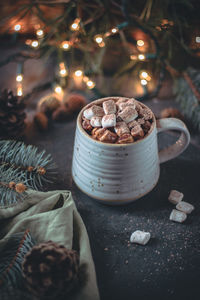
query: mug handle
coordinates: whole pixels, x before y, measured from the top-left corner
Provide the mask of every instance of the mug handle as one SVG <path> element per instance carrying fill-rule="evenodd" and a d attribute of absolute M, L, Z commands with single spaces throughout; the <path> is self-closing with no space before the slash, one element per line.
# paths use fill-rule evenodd
<path fill-rule="evenodd" d="M 180 131 L 181 134 L 179 139 L 172 145 L 166 148 L 162 149 L 159 153 L 159 159 L 160 163 L 162 163 L 172 159 L 178 156 L 186 149 L 189 144 L 190 140 L 190 134 L 186 126 L 181 120 L 174 118 L 165 118 L 157 120 L 157 133 L 164 132 L 164 131 L 173 130 Z"/>

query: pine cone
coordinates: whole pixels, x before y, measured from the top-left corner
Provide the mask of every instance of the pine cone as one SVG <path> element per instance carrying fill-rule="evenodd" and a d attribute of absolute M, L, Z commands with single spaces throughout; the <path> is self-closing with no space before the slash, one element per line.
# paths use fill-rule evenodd
<path fill-rule="evenodd" d="M 34 246 L 32 249 L 26 256 L 22 267 L 23 271 L 23 275 L 25 279 L 28 289 L 32 291 L 33 294 L 42 296 L 43 297 L 54 297 L 58 295 L 62 295 L 67 293 L 73 289 L 76 285 L 78 281 L 79 265 L 79 257 L 76 251 L 67 249 L 63 246 L 61 246 L 51 241 L 50 241 Z"/>
<path fill-rule="evenodd" d="M 24 102 L 19 99 L 19 97 L 13 95 L 12 91 L 5 90 L 1 93 L 0 100 L 0 138 L 15 138 L 20 136 L 24 134 L 23 133 L 25 128 L 25 122 L 24 122 L 26 115 L 24 111 L 25 107 L 25 106 Z"/>
<path fill-rule="evenodd" d="M 79 112 L 86 104 L 87 101 L 85 97 L 79 94 L 75 93 L 72 93 L 63 98 L 63 102 L 66 107 L 68 112 L 71 113 Z"/>

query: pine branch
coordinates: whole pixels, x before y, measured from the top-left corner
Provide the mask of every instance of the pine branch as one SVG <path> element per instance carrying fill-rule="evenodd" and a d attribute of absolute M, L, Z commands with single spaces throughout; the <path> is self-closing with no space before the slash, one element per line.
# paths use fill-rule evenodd
<path fill-rule="evenodd" d="M 22 286 L 22 280 L 23 282 L 22 273 L 22 263 L 26 254 L 32 248 L 35 243 L 32 238 L 28 230 L 24 231 L 26 232 L 21 232 L 13 235 L 3 240 L 3 246 L 0 252 L 0 287 L 9 287 L 13 289 Z"/>
<path fill-rule="evenodd" d="M 176 101 L 179 103 L 182 109 L 183 114 L 190 120 L 194 127 L 195 128 L 200 131 L 200 103 L 199 99 L 200 89 L 200 71 L 199 71 L 189 68 L 184 76 L 177 79 L 176 78 L 175 85 Z"/>
<path fill-rule="evenodd" d="M 26 182 L 21 180 L 20 175 L 17 169 L 8 168 L 8 169 L 3 165 L 1 166 L 0 167 L 0 207 L 4 208 L 9 207 L 15 205 L 19 202 L 23 201 L 26 195 Z"/>
<path fill-rule="evenodd" d="M 52 161 L 52 158 L 50 154 L 47 155 L 45 150 L 40 152 L 39 152 L 37 147 L 30 145 L 25 145 L 24 143 L 15 141 L 9 141 L 11 140 L 5 141 L 0 141 L 0 165 L 5 169 L 11 172 L 14 172 L 22 182 L 26 182 L 27 186 L 37 190 L 42 187 L 46 183 L 52 183 L 53 175 L 55 175 L 55 165 Z M 2 179 L 3 182 L 3 176 Z"/>

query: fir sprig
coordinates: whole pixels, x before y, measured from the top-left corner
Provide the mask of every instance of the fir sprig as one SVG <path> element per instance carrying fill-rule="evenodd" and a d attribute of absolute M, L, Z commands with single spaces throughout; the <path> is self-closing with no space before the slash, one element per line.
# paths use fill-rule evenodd
<path fill-rule="evenodd" d="M 20 175 L 17 169 L 8 168 L 8 169 L 3 165 L 1 166 L 0 167 L 0 207 L 6 208 L 17 204 L 18 202 L 23 201 L 26 195 L 26 182 L 21 180 Z"/>
<path fill-rule="evenodd" d="M 183 114 L 190 120 L 194 127 L 195 128 L 199 131 L 200 131 L 200 97 L 199 99 L 200 93 L 200 72 L 191 68 L 189 68 L 185 74 L 185 76 L 180 78 L 176 79 L 175 85 L 176 101 L 180 104 Z"/>
<path fill-rule="evenodd" d="M 4 170 L 10 170 L 10 172 L 14 172 L 22 182 L 26 182 L 27 186 L 37 190 L 42 187 L 46 183 L 52 183 L 53 176 L 55 175 L 55 165 L 52 160 L 51 154 L 46 154 L 46 151 L 44 150 L 40 152 L 37 147 L 30 145 L 26 145 L 22 142 L 6 140 L 2 140 L 4 141 L 0 141 L 0 165 L 4 167 Z"/>
<path fill-rule="evenodd" d="M 1 288 L 8 287 L 14 289 L 22 286 L 23 279 L 22 274 L 22 263 L 27 252 L 33 247 L 35 243 L 28 230 L 24 232 L 17 233 L 3 240 L 2 246 L 0 250 L 0 294 L 1 292 Z"/>

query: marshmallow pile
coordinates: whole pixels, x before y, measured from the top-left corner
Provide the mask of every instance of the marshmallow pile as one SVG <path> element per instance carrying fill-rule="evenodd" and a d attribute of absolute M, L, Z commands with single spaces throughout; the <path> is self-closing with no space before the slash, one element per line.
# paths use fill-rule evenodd
<path fill-rule="evenodd" d="M 82 118 L 82 126 L 93 138 L 102 142 L 109 143 L 113 143 L 122 144 L 131 143 L 138 140 L 142 139 L 146 135 L 147 135 L 151 127 L 153 120 L 153 115 L 150 109 L 147 108 L 141 104 L 133 98 L 118 98 L 116 102 L 112 98 L 104 101 L 101 105 L 95 105 L 95 104 L 84 110 Z"/>
<path fill-rule="evenodd" d="M 173 209 L 170 215 L 170 217 L 169 219 L 176 222 L 183 223 L 186 219 L 188 214 L 189 214 L 194 210 L 194 206 L 188 202 L 182 201 L 184 195 L 180 192 L 175 190 L 171 190 L 168 199 L 172 204 L 176 205 L 176 209 Z"/>
<path fill-rule="evenodd" d="M 176 209 L 173 209 L 170 215 L 169 219 L 172 221 L 182 223 L 186 220 L 188 214 L 189 214 L 194 210 L 194 206 L 191 204 L 182 200 L 184 196 L 183 193 L 180 192 L 176 190 L 171 190 L 168 199 L 172 204 L 176 205 Z M 149 241 L 151 237 L 151 235 L 149 232 L 145 232 L 140 230 L 137 230 L 131 234 L 130 238 L 130 242 L 142 245 L 146 245 Z"/>

